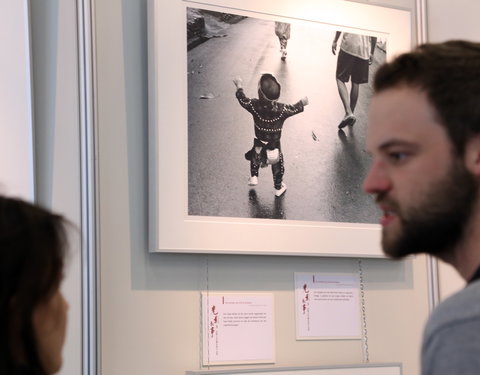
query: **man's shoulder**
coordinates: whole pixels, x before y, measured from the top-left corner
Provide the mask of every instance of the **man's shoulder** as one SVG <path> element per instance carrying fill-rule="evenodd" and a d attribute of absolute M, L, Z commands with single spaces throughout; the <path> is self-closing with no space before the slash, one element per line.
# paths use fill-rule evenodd
<path fill-rule="evenodd" d="M 451 296 L 441 303 L 432 313 L 425 329 L 425 336 L 427 337 L 434 332 L 458 323 L 467 322 L 470 320 L 480 320 L 480 280 L 469 285 L 460 291 Z"/>
<path fill-rule="evenodd" d="M 480 280 L 469 285 L 440 304 L 431 315 L 425 329 L 422 347 L 422 375 L 478 374 L 480 366 L 480 313 Z"/>

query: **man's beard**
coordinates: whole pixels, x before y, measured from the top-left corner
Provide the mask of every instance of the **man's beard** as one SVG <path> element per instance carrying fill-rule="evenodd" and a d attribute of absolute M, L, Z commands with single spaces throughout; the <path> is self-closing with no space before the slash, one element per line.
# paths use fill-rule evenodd
<path fill-rule="evenodd" d="M 400 232 L 395 238 L 389 239 L 383 232 L 382 245 L 385 254 L 393 258 L 400 258 L 412 254 L 424 253 L 441 257 L 451 251 L 461 240 L 472 213 L 477 193 L 477 183 L 475 179 L 462 164 L 454 162 L 444 178 L 431 186 L 433 187 L 424 195 L 424 200 L 416 207 L 410 207 L 402 210 L 396 202 L 392 202 L 387 198 L 378 197 L 377 200 L 389 204 L 395 208 L 400 222 Z"/>

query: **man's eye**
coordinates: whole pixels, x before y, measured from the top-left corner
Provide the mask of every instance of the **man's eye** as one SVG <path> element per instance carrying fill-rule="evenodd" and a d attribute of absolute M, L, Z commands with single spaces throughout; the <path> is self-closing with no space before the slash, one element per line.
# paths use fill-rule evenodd
<path fill-rule="evenodd" d="M 403 152 L 390 152 L 388 155 L 389 159 L 393 162 L 397 162 L 396 163 L 404 161 L 407 157 L 407 153 Z"/>

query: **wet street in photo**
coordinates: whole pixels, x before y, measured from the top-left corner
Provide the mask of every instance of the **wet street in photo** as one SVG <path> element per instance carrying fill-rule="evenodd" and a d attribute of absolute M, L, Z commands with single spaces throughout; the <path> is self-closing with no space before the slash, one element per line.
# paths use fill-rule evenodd
<path fill-rule="evenodd" d="M 365 139 L 367 127 L 367 108 L 372 92 L 370 84 L 362 84 L 355 114 L 357 118 L 356 125 L 339 130 L 338 125 L 344 114 L 335 79 L 336 56 L 332 54 L 331 47 L 335 32 L 305 22 L 292 24 L 286 62 L 280 59 L 279 44 L 272 21 L 246 17 L 238 23 L 225 25 L 220 37 L 212 38 L 188 51 L 188 215 L 250 218 L 265 218 L 330 222 L 377 223 L 379 215 L 372 198 L 363 193 L 361 186 L 369 165 L 369 157 L 365 150 Z M 249 163 L 243 156 L 253 146 L 254 128 L 252 116 L 240 106 L 235 96 L 235 87 L 232 81 L 236 76 L 242 77 L 245 94 L 250 98 L 258 97 L 257 90 L 258 81 L 262 73 L 272 73 L 282 86 L 279 102 L 293 104 L 306 95 L 310 99 L 305 111 L 286 120 L 283 128 L 281 144 L 285 162 L 284 180 L 288 190 L 280 197 L 275 197 L 271 167 L 260 169 L 259 182 L 256 187 L 248 187 Z M 371 70 L 385 59 L 385 52 L 377 48 Z"/>

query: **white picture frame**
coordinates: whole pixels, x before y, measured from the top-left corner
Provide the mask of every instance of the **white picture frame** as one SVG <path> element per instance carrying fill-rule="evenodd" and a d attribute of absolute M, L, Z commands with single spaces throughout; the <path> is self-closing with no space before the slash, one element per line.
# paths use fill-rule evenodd
<path fill-rule="evenodd" d="M 380 226 L 376 224 L 346 223 L 270 219 L 253 219 L 188 215 L 188 156 L 187 123 L 186 8 L 195 6 L 238 14 L 256 15 L 268 17 L 286 17 L 290 19 L 321 23 L 334 28 L 373 35 L 388 35 L 387 59 L 411 48 L 411 11 L 351 2 L 302 0 L 298 2 L 284 0 L 273 3 L 248 0 L 209 0 L 204 2 L 151 0 L 149 4 L 149 207 L 149 251 L 154 252 L 246 254 L 363 257 L 383 257 L 380 245 Z"/>

